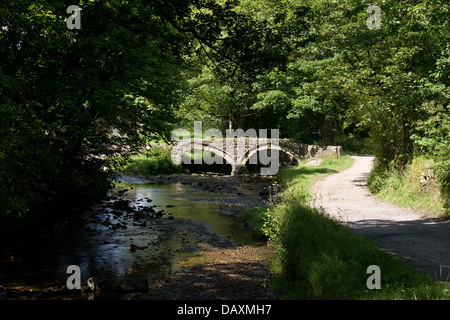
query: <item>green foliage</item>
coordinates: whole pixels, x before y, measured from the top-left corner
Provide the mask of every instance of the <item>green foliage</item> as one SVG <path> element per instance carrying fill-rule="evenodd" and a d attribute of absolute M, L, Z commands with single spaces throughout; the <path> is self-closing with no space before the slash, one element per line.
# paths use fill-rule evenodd
<path fill-rule="evenodd" d="M 166 174 L 183 173 L 184 171 L 180 166 L 173 163 L 171 157 L 171 151 L 169 148 L 162 146 L 153 147 L 143 155 L 134 157 L 133 156 L 130 160 L 121 170 L 124 174 L 139 175 L 157 175 Z"/>
<path fill-rule="evenodd" d="M 65 23 L 67 2 L 62 0 L 30 2 L 19 0 L 2 2 L 0 6 L 0 202 L 1 216 L 22 217 L 35 210 L 46 211 L 47 203 L 66 202 L 77 203 L 105 190 L 113 178 L 115 161 L 124 161 L 150 140 L 168 140 L 173 126 L 191 126 L 195 120 L 205 121 L 204 128 L 279 128 L 283 137 L 307 143 L 340 144 L 352 151 L 367 151 L 366 141 L 382 165 L 403 168 L 416 153 L 431 155 L 435 161 L 442 193 L 448 200 L 450 191 L 448 137 L 448 117 L 450 44 L 449 4 L 443 0 L 413 0 L 376 1 L 356 0 L 334 1 L 311 0 L 305 1 L 190 0 L 78 1 L 83 13 L 81 30 L 68 30 Z M 368 5 L 378 5 L 382 11 L 381 29 L 371 29 L 366 26 Z M 114 128 L 120 135 L 112 134 Z"/>
<path fill-rule="evenodd" d="M 433 178 L 437 176 L 432 172 L 436 166 L 435 162 L 422 156 L 413 159 L 406 167 L 401 169 L 377 163 L 369 176 L 368 185 L 371 192 L 379 198 L 396 204 L 405 207 L 409 207 L 424 213 L 427 212 L 437 216 L 443 216 L 449 213 L 445 208 L 446 204 L 446 198 L 445 194 L 440 192 L 438 181 Z M 425 177 L 429 178 L 422 185 L 422 181 Z M 427 176 L 431 173 L 431 177 Z"/>
<path fill-rule="evenodd" d="M 325 145 L 346 142 L 351 146 L 355 144 L 352 140 L 361 141 L 366 138 L 377 158 L 386 164 L 394 161 L 398 167 L 404 166 L 413 155 L 413 144 L 411 137 L 416 131 L 416 124 L 427 119 L 427 111 L 421 105 L 435 102 L 445 104 L 448 99 L 448 74 L 450 29 L 448 21 L 449 5 L 443 1 L 404 1 L 376 2 L 347 0 L 338 2 L 310 0 L 299 4 L 289 1 L 282 1 L 267 10 L 265 1 L 261 4 L 262 12 L 251 6 L 252 14 L 263 17 L 272 28 L 282 30 L 274 21 L 284 11 L 283 20 L 287 25 L 297 24 L 296 32 L 291 27 L 289 37 L 283 38 L 287 62 L 259 75 L 252 85 L 254 100 L 251 110 L 259 111 L 262 126 L 278 125 L 282 130 L 283 136 L 309 142 L 320 139 Z M 381 29 L 369 29 L 366 25 L 368 15 L 365 9 L 374 4 L 380 6 L 382 13 Z M 271 118 L 265 118 L 263 114 L 270 114 Z"/>
<path fill-rule="evenodd" d="M 252 235 L 254 239 L 264 241 L 266 241 L 270 238 L 264 233 L 263 228 L 264 224 L 264 220 L 267 214 L 267 207 L 256 207 L 245 211 L 244 214 L 245 223 L 248 229 Z"/>
<path fill-rule="evenodd" d="M 388 253 L 379 249 L 376 245 L 329 218 L 320 211 L 303 205 L 294 199 L 290 199 L 276 209 L 283 218 L 279 227 L 278 245 L 281 249 L 280 253 L 283 283 L 288 284 L 284 289 L 284 297 L 290 299 L 448 299 L 450 292 L 442 286 L 435 284 L 430 278 L 410 267 Z M 368 290 L 366 286 L 367 277 L 366 268 L 375 263 L 383 270 L 382 279 L 382 290 Z M 433 295 L 429 296 L 429 291 L 433 291 Z"/>
<path fill-rule="evenodd" d="M 8 1 L 1 4 L 0 64 L 1 94 L 0 106 L 1 120 L 0 165 L 1 217 L 10 220 L 19 220 L 31 214 L 36 219 L 40 213 L 48 215 L 50 206 L 56 212 L 61 206 L 68 207 L 87 202 L 105 192 L 113 175 L 112 171 L 106 170 L 115 152 L 122 150 L 127 146 L 131 150 L 140 144 L 139 131 L 149 133 L 164 133 L 165 121 L 170 114 L 168 101 L 161 101 L 162 95 L 171 92 L 176 86 L 165 79 L 166 75 L 160 71 L 161 65 L 175 58 L 168 52 L 162 52 L 156 45 L 156 41 L 149 38 L 146 44 L 129 28 L 133 24 L 126 20 L 133 9 L 124 2 L 104 3 L 95 0 L 80 4 L 83 11 L 83 26 L 81 30 L 68 31 L 64 20 L 66 16 L 64 1 L 43 1 L 33 4 L 26 1 Z M 154 83 L 161 79 L 158 88 L 142 85 L 150 80 Z M 113 127 L 121 132 L 121 137 L 109 134 Z M 145 20 L 148 11 L 135 18 Z"/>
<path fill-rule="evenodd" d="M 424 121 L 419 121 L 416 128 L 419 133 L 412 136 L 413 139 L 417 144 L 421 151 L 433 158 L 437 164 L 432 168 L 435 170 L 441 189 L 442 197 L 445 201 L 446 206 L 450 211 L 450 106 L 437 105 L 434 102 L 425 104 L 423 107 L 430 116 Z"/>
<path fill-rule="evenodd" d="M 31 2 L 20 0 L 2 2 L 0 6 L 0 122 L 0 219 L 4 217 L 20 220 L 26 216 L 37 217 L 39 212 L 48 215 L 49 211 L 81 204 L 101 194 L 107 189 L 114 176 L 113 167 L 119 159 L 125 160 L 149 140 L 169 139 L 184 82 L 182 71 L 186 57 L 191 53 L 190 40 L 199 39 L 211 47 L 221 31 L 221 24 L 235 25 L 231 2 L 220 6 L 214 1 L 206 1 L 201 4 L 195 1 L 141 1 L 103 0 L 79 1 L 82 17 L 81 30 L 69 30 L 65 24 L 67 2 L 62 0 Z M 211 11 L 207 19 L 198 19 L 201 9 Z M 190 15 L 196 5 L 197 14 Z"/>
<path fill-rule="evenodd" d="M 291 1 L 266 1 L 257 2 L 241 1 L 236 8 L 245 27 L 227 25 L 231 31 L 222 31 L 225 40 L 219 46 L 227 52 L 223 44 L 228 43 L 236 52 L 235 57 L 244 58 L 232 69 L 230 64 L 218 64 L 219 47 L 205 48 L 198 44 L 197 52 L 202 52 L 193 62 L 194 70 L 190 83 L 190 92 L 183 103 L 187 110 L 197 110 L 221 121 L 220 129 L 228 126 L 274 128 L 281 129 L 282 136 L 310 143 L 319 140 L 323 143 L 347 142 L 351 146 L 356 141 L 363 141 L 368 135 L 372 150 L 381 161 L 388 163 L 394 160 L 399 167 L 404 166 L 413 153 L 411 137 L 415 132 L 415 124 L 428 116 L 420 106 L 425 103 L 446 101 L 445 89 L 448 84 L 448 42 L 450 36 L 448 18 L 449 7 L 444 1 L 432 2 L 397 0 L 393 2 L 376 2 L 348 0 L 337 2 L 309 0 L 301 4 Z M 369 30 L 366 26 L 368 5 L 379 5 L 382 11 L 382 29 Z M 230 35 L 241 36 L 241 45 L 228 37 Z M 254 48 L 252 56 L 241 47 Z M 208 56 L 216 57 L 209 62 L 205 62 Z"/>
<path fill-rule="evenodd" d="M 370 142 L 377 157 L 381 161 L 387 163 L 394 160 L 401 166 L 405 164 L 412 153 L 412 144 L 410 138 L 415 122 L 423 118 L 424 114 L 420 109 L 421 103 L 435 99 L 442 99 L 441 92 L 430 89 L 437 80 L 429 74 L 435 71 L 436 63 L 450 36 L 448 22 L 443 18 L 441 10 L 447 10 L 449 5 L 418 1 L 398 1 L 391 2 L 343 1 L 325 6 L 317 1 L 309 1 L 312 8 L 311 20 L 318 37 L 312 45 L 315 50 L 334 62 L 329 71 L 321 71 L 324 82 L 332 84 L 325 87 L 325 98 L 329 99 L 335 90 L 343 94 L 348 107 L 345 113 L 346 118 L 353 117 L 360 126 L 370 131 Z M 382 11 L 382 18 L 381 28 L 370 30 L 364 26 L 368 17 L 365 11 L 370 4 L 379 5 Z"/>
<path fill-rule="evenodd" d="M 284 206 L 284 202 L 290 199 L 295 199 L 300 203 L 304 204 L 312 200 L 309 190 L 312 185 L 321 177 L 328 174 L 337 172 L 351 166 L 354 160 L 350 157 L 346 156 L 342 156 L 337 158 L 333 157 L 323 158 L 322 165 L 315 167 L 309 167 L 305 166 L 307 161 L 302 162 L 295 168 L 281 168 L 274 179 L 282 186 L 283 192 L 283 196 L 267 211 L 261 217 L 264 221 L 262 229 L 269 239 L 276 239 L 280 233 L 280 227 L 284 218 L 283 210 L 276 210 Z"/>
<path fill-rule="evenodd" d="M 276 70 L 284 68 L 290 48 L 288 41 L 290 35 L 297 32 L 298 26 L 294 22 L 290 13 L 282 12 L 286 8 L 275 1 L 261 1 L 257 3 L 242 1 L 235 6 L 233 16 L 234 24 L 227 24 L 228 28 L 224 28 L 221 34 L 222 40 L 217 42 L 215 46 L 205 46 L 200 43 L 193 42 L 197 55 L 190 60 L 191 64 L 190 80 L 186 96 L 181 109 L 182 115 L 190 118 L 207 116 L 216 120 L 216 127 L 223 129 L 230 127 L 246 129 L 251 128 L 280 128 L 285 118 L 286 110 L 279 106 L 277 98 L 269 98 L 267 91 L 273 88 L 266 88 L 265 80 L 266 74 L 275 74 Z M 270 105 L 270 109 L 260 108 L 254 106 L 263 95 Z M 278 110 L 272 110 L 273 102 Z"/>

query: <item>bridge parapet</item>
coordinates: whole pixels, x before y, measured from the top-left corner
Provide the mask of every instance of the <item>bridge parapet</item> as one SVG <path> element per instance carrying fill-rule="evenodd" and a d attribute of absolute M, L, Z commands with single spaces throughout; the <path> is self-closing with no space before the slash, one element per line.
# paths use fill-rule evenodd
<path fill-rule="evenodd" d="M 183 157 L 185 153 L 194 150 L 201 150 L 206 151 L 201 158 L 194 159 L 194 164 L 200 164 L 204 162 L 208 164 L 224 164 L 224 161 L 232 166 L 232 175 L 246 172 L 245 167 L 247 163 L 256 164 L 258 159 L 264 165 L 270 164 L 271 168 L 277 166 L 276 170 L 267 171 L 271 175 L 277 173 L 279 165 L 279 151 L 283 152 L 299 162 L 305 159 L 312 159 L 321 158 L 329 156 L 340 156 L 342 153 L 342 146 L 324 146 L 310 145 L 289 140 L 290 139 L 279 139 L 244 137 L 234 138 L 210 139 L 194 138 L 181 140 L 175 143 L 172 152 L 172 159 L 176 164 L 186 163 L 191 164 L 192 161 L 190 157 Z"/>

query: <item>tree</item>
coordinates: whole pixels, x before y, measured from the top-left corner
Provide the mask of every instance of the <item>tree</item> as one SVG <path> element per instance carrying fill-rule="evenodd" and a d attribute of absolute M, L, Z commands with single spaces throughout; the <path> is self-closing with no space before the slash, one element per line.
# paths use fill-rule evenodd
<path fill-rule="evenodd" d="M 179 30 L 174 22 L 183 21 L 197 38 L 207 41 L 206 36 L 213 35 L 214 27 L 205 33 L 196 26 L 190 14 L 191 7 L 198 5 L 198 1 L 180 1 L 176 4 L 172 1 L 78 1 L 81 12 L 81 29 L 68 30 L 65 22 L 67 18 L 65 1 L 45 1 L 34 2 L 5 0 L 0 7 L 0 111 L 1 117 L 0 137 L 0 215 L 14 221 L 27 215 L 36 217 L 39 212 L 47 213 L 49 208 L 62 204 L 69 207 L 103 195 L 114 175 L 114 165 L 117 159 L 125 159 L 149 139 L 169 137 L 184 80 L 181 72 L 185 56 L 191 52 L 184 30 Z M 209 1 L 206 5 L 214 9 L 215 1 Z"/>
<path fill-rule="evenodd" d="M 184 110 L 200 110 L 200 113 L 195 113 L 196 117 L 207 114 L 208 116 L 219 120 L 221 128 L 230 127 L 247 128 L 251 127 L 268 128 L 279 128 L 286 125 L 287 105 L 278 105 L 277 86 L 272 80 L 276 77 L 283 76 L 292 43 L 289 39 L 293 35 L 299 33 L 298 16 L 304 14 L 299 11 L 294 14 L 294 4 L 287 1 L 267 1 L 240 1 L 234 9 L 233 23 L 229 23 L 223 27 L 222 36 L 213 46 L 205 46 L 198 42 L 194 43 L 197 53 L 193 64 L 195 72 L 191 75 L 190 90 L 184 102 Z"/>
<path fill-rule="evenodd" d="M 438 92 L 431 90 L 430 85 L 435 81 L 429 77 L 435 69 L 437 59 L 448 41 L 448 23 L 443 14 L 448 11 L 448 5 L 443 2 L 421 1 L 398 1 L 370 3 L 366 1 L 347 0 L 338 3 L 334 2 L 308 1 L 307 5 L 310 9 L 308 20 L 315 39 L 311 49 L 316 55 L 312 60 L 313 65 L 322 62 L 318 70 L 318 76 L 313 83 L 313 88 L 306 95 L 307 99 L 314 98 L 313 103 L 317 102 L 317 97 L 347 105 L 347 116 L 355 117 L 361 126 L 366 127 L 370 132 L 372 144 L 378 159 L 386 163 L 393 161 L 402 166 L 412 154 L 413 146 L 410 138 L 415 123 L 426 116 L 419 108 L 424 102 L 442 98 Z M 367 9 L 372 3 L 382 8 L 381 29 L 368 29 L 366 23 L 368 18 Z"/>

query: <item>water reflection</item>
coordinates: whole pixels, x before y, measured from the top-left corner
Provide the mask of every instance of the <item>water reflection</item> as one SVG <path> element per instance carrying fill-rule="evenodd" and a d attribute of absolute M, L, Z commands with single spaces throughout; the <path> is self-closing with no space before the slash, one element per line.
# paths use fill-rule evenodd
<path fill-rule="evenodd" d="M 79 265 L 81 272 L 81 280 L 84 285 L 89 277 L 108 279 L 118 286 L 126 287 L 136 282 L 178 270 L 178 262 L 182 257 L 195 249 L 196 242 L 204 236 L 210 234 L 217 235 L 224 239 L 240 244 L 254 244 L 254 240 L 245 229 L 240 218 L 219 213 L 231 208 L 240 208 L 263 204 L 257 193 L 240 196 L 226 193 L 211 193 L 178 183 L 166 184 L 133 184 L 123 188 L 112 189 L 109 199 L 85 212 L 81 220 L 75 223 L 59 224 L 44 237 L 15 254 L 21 258 L 19 262 L 2 266 L 0 273 L 0 285 L 7 287 L 27 286 L 33 288 L 64 287 L 69 276 L 66 272 L 68 265 Z M 162 216 L 148 215 L 152 218 L 137 218 L 137 212 L 148 212 L 161 213 Z M 122 211 L 113 205 L 122 203 L 128 206 Z"/>

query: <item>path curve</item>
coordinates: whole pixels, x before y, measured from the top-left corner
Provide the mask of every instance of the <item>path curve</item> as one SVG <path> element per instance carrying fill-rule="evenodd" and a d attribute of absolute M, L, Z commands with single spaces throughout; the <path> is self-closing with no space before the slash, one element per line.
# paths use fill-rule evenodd
<path fill-rule="evenodd" d="M 373 240 L 380 247 L 402 258 L 418 269 L 427 273 L 435 279 L 450 285 L 450 223 L 426 216 L 410 209 L 403 208 L 382 201 L 373 197 L 367 187 L 367 179 L 372 167 L 374 156 L 352 156 L 355 161 L 351 167 L 343 171 L 328 176 L 318 181 L 311 190 L 315 198 L 314 206 L 323 208 L 327 214 L 357 232 Z"/>

